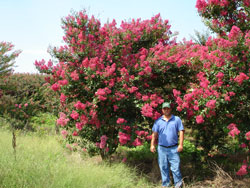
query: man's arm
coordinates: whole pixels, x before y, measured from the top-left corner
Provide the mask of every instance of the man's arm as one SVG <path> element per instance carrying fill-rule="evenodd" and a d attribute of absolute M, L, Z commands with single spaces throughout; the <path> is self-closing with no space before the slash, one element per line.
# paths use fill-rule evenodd
<path fill-rule="evenodd" d="M 177 151 L 179 152 L 183 151 L 183 147 L 184 137 L 184 130 L 183 130 L 179 132 L 179 143 Z"/>
<path fill-rule="evenodd" d="M 151 145 L 150 150 L 151 152 L 155 152 L 156 151 L 155 146 L 156 140 L 158 137 L 158 133 L 157 132 L 153 132 L 151 141 Z"/>

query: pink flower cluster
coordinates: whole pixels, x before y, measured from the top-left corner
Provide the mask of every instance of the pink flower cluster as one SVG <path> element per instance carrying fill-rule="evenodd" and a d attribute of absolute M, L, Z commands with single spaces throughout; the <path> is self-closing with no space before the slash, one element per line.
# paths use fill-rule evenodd
<path fill-rule="evenodd" d="M 87 106 L 79 101 L 77 101 L 75 105 L 74 103 L 74 107 L 78 110 L 85 110 L 86 107 Z"/>
<path fill-rule="evenodd" d="M 65 130 L 62 130 L 61 133 L 64 139 L 65 139 L 68 134 L 69 133 Z"/>
<path fill-rule="evenodd" d="M 247 132 L 245 136 L 246 136 L 246 139 L 250 141 L 250 131 L 248 132 Z"/>
<path fill-rule="evenodd" d="M 235 77 L 234 81 L 236 81 L 240 86 L 242 84 L 244 80 L 248 80 L 250 78 L 244 73 L 240 72 L 240 74 L 239 75 Z"/>
<path fill-rule="evenodd" d="M 108 100 L 107 99 L 107 95 L 111 93 L 111 90 L 110 89 L 106 87 L 107 88 L 101 89 L 103 88 L 98 89 L 96 93 L 94 94 L 99 97 L 97 98 L 102 101 Z"/>
<path fill-rule="evenodd" d="M 126 120 L 122 118 L 118 118 L 116 122 L 117 124 L 121 124 L 126 123 Z"/>
<path fill-rule="evenodd" d="M 243 164 L 239 170 L 236 174 L 240 176 L 246 175 L 248 173 L 247 170 L 247 164 Z M 250 166 L 249 165 L 249 167 L 250 167 Z"/>
<path fill-rule="evenodd" d="M 240 133 L 240 131 L 238 129 L 236 124 L 232 123 L 230 124 L 229 124 L 227 128 L 231 131 L 228 133 L 228 134 L 233 137 L 234 137 Z"/>
<path fill-rule="evenodd" d="M 106 144 L 106 142 L 108 138 L 106 135 L 102 135 L 100 139 L 101 140 L 100 144 L 100 148 L 103 149 L 105 148 Z"/>
<path fill-rule="evenodd" d="M 79 114 L 75 111 L 73 110 L 71 114 L 70 115 L 72 119 L 77 120 L 79 118 Z"/>
<path fill-rule="evenodd" d="M 127 144 L 127 142 L 131 140 L 131 136 L 128 134 L 121 132 L 119 132 L 119 141 L 121 145 Z"/>
<path fill-rule="evenodd" d="M 61 112 L 59 113 L 60 117 L 61 118 L 57 119 L 57 124 L 62 126 L 62 127 L 66 126 L 69 121 L 69 118 L 65 118 L 67 117 L 66 114 L 65 114 Z"/>

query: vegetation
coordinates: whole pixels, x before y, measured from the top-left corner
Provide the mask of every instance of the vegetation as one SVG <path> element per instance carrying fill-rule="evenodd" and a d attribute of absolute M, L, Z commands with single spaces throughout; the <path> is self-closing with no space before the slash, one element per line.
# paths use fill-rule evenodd
<path fill-rule="evenodd" d="M 18 51 L 12 51 L 14 47 L 14 45 L 8 42 L 0 42 L 0 78 L 1 78 L 9 75 L 13 69 L 15 63 L 14 59 L 15 60 L 21 52 L 22 51 L 16 50 Z M 1 87 L 0 86 L 0 91 L 1 91 Z M 0 92 L 0 97 L 1 95 L 1 93 Z"/>
<path fill-rule="evenodd" d="M 184 150 L 181 154 L 183 178 L 187 188 L 218 187 L 249 187 L 250 113 L 250 78 L 250 41 L 249 22 L 250 0 L 235 0 L 215 1 L 197 0 L 198 11 L 211 31 L 215 32 L 216 37 L 209 37 L 208 33 L 202 34 L 197 32 L 194 41 L 177 43 L 171 37 L 170 25 L 158 15 L 143 21 L 139 19 L 124 23 L 118 28 L 114 22 L 103 25 L 93 17 L 89 18 L 84 10 L 63 19 L 64 38 L 66 45 L 51 49 L 51 54 L 60 62 L 55 65 L 50 60 L 47 64 L 44 60 L 35 62 L 35 65 L 42 74 L 12 74 L 11 70 L 20 51 L 11 52 L 13 45 L 5 42 L 0 43 L 0 163 L 0 187 L 156 187 L 161 179 L 157 163 L 157 155 L 150 152 L 149 147 L 152 123 L 160 116 L 161 105 L 164 100 L 174 100 L 174 113 L 183 119 L 186 131 Z M 59 133 L 59 124 L 61 136 L 55 133 Z"/>
<path fill-rule="evenodd" d="M 19 132 L 16 159 L 14 158 L 11 143 L 11 136 L 9 132 L 3 131 L 1 128 L 0 135 L 0 143 L 1 147 L 0 150 L 1 154 L 0 159 L 0 187 L 4 188 L 19 187 L 49 187 L 53 188 L 74 187 L 78 188 L 87 187 L 97 188 L 100 187 L 124 187 L 149 187 L 149 183 L 144 179 L 146 178 L 136 176 L 135 171 L 131 170 L 122 163 L 118 164 L 114 164 L 110 166 L 104 163 L 98 164 L 94 161 L 88 160 L 84 161 L 78 156 L 76 154 L 66 153 L 59 143 L 57 137 L 53 136 L 48 136 L 38 137 L 32 134 Z"/>

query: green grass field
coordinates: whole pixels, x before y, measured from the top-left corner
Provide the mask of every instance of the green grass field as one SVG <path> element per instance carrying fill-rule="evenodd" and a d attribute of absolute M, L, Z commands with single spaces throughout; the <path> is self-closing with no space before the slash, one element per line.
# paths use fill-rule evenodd
<path fill-rule="evenodd" d="M 62 148 L 54 136 L 48 136 L 40 137 L 32 135 L 23 135 L 19 134 L 17 137 L 17 144 L 16 161 L 13 153 L 11 132 L 0 130 L 0 187 L 3 188 L 46 188 L 62 188 L 66 187 L 71 188 L 112 188 L 149 187 L 153 187 L 144 178 L 136 176 L 136 173 L 123 164 L 114 164 L 110 166 L 104 163 L 100 164 L 95 163 L 89 159 L 83 160 L 80 158 L 73 157 Z"/>
<path fill-rule="evenodd" d="M 90 158 L 86 157 L 82 159 L 79 154 L 66 151 L 58 141 L 58 137 L 54 135 L 42 135 L 31 133 L 21 133 L 17 134 L 17 139 L 16 160 L 13 152 L 12 143 L 12 136 L 10 131 L 0 129 L 0 188 L 146 188 L 161 187 L 160 184 L 155 185 L 126 165 L 122 163 L 115 163 L 109 164 L 96 160 L 96 158 Z M 250 179 L 233 179 L 220 168 L 217 168 L 214 178 L 207 177 L 205 181 L 192 181 L 184 185 L 184 188 L 234 188 L 238 187 L 245 188 L 249 188 Z M 184 182 L 187 178 L 184 172 Z"/>

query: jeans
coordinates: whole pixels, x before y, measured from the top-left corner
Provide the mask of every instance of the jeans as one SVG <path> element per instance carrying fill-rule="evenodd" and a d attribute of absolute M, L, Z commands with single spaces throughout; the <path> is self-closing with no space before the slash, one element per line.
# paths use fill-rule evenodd
<path fill-rule="evenodd" d="M 171 186 L 170 181 L 169 169 L 171 169 L 172 174 L 173 176 L 175 187 L 176 188 L 177 188 L 181 187 L 182 183 L 182 176 L 180 170 L 180 160 L 179 153 L 177 150 L 178 146 L 176 146 L 169 148 L 165 148 L 161 146 L 158 146 L 158 161 L 161 173 L 162 181 L 162 186 L 169 187 Z"/>

